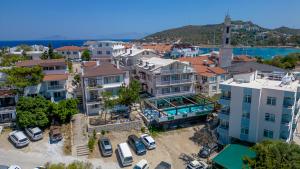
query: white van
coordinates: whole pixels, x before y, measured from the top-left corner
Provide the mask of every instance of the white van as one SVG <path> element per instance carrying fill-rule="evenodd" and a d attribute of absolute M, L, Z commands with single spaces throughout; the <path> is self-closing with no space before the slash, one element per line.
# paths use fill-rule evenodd
<path fill-rule="evenodd" d="M 118 155 L 119 153 L 120 163 L 121 161 L 123 168 L 124 166 L 128 166 L 132 165 L 133 160 L 132 155 L 132 154 L 129 147 L 127 143 L 121 143 L 117 145 Z"/>

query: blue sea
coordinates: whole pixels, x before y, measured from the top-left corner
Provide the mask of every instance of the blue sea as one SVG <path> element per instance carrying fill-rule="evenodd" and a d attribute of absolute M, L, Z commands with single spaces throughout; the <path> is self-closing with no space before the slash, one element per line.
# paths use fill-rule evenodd
<path fill-rule="evenodd" d="M 234 55 L 242 55 L 259 56 L 263 57 L 265 59 L 271 59 L 272 57 L 280 55 L 280 56 L 284 56 L 290 53 L 300 52 L 300 48 L 282 48 L 278 47 L 274 48 L 258 48 L 255 47 L 251 48 L 234 48 L 233 51 Z M 86 40 L 28 40 L 24 41 L 0 41 L 0 48 L 3 47 L 13 47 L 21 44 L 34 45 L 34 44 L 48 46 L 49 42 L 55 48 L 57 48 L 63 46 L 68 46 L 72 45 L 77 46 L 82 46 Z M 202 53 L 206 53 L 211 51 L 214 50 L 218 50 L 218 48 L 201 48 Z M 112 39 L 115 40 L 128 42 L 131 40 L 127 39 Z"/>

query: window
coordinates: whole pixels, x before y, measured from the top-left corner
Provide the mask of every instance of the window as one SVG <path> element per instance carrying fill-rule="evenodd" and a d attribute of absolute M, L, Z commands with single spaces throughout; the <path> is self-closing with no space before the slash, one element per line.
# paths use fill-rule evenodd
<path fill-rule="evenodd" d="M 78 52 L 74 51 L 73 53 L 74 55 L 78 54 Z"/>
<path fill-rule="evenodd" d="M 180 80 L 180 75 L 176 74 L 175 75 L 171 75 L 171 79 L 174 80 Z"/>
<path fill-rule="evenodd" d="M 289 97 L 284 97 L 283 106 L 287 108 L 293 106 L 294 102 L 293 104 L 293 98 Z"/>
<path fill-rule="evenodd" d="M 180 92 L 180 87 L 172 87 L 172 93 Z"/>
<path fill-rule="evenodd" d="M 166 75 L 168 76 L 161 76 L 161 81 L 170 81 L 170 76 Z"/>
<path fill-rule="evenodd" d="M 228 34 L 230 29 L 227 25 L 226 30 L 227 35 Z"/>
<path fill-rule="evenodd" d="M 251 103 L 251 95 L 245 95 L 244 98 L 244 102 L 247 103 Z"/>
<path fill-rule="evenodd" d="M 249 112 L 245 110 L 244 110 L 242 114 L 242 117 L 245 118 L 249 119 L 250 117 L 250 112 Z"/>
<path fill-rule="evenodd" d="M 275 121 L 275 115 L 270 113 L 265 113 L 265 121 L 275 122 L 273 121 Z"/>
<path fill-rule="evenodd" d="M 185 79 L 189 79 L 189 75 L 187 74 L 182 74 L 182 79 L 187 80 Z"/>
<path fill-rule="evenodd" d="M 263 134 L 264 136 L 265 137 L 269 138 L 273 138 L 273 131 L 265 129 Z"/>
<path fill-rule="evenodd" d="M 247 128 L 241 128 L 241 134 L 243 134 L 248 135 L 249 133 L 249 129 Z"/>
<path fill-rule="evenodd" d="M 112 53 L 110 51 L 106 51 L 106 54 L 109 55 Z"/>
<path fill-rule="evenodd" d="M 290 122 L 291 118 L 292 117 L 288 114 L 282 114 L 282 116 L 281 123 L 285 124 Z"/>
<path fill-rule="evenodd" d="M 66 52 L 62 51 L 62 55 L 63 54 Z"/>
<path fill-rule="evenodd" d="M 59 82 L 57 81 L 50 81 L 50 86 L 54 86 L 59 85 Z"/>
<path fill-rule="evenodd" d="M 224 43 L 229 44 L 229 38 L 226 38 L 226 42 Z"/>
<path fill-rule="evenodd" d="M 162 88 L 162 94 L 170 93 L 170 88 Z"/>
<path fill-rule="evenodd" d="M 274 97 L 267 97 L 267 105 L 274 105 L 272 106 L 276 105 L 276 98 Z"/>
<path fill-rule="evenodd" d="M 189 91 L 190 90 L 190 86 L 183 86 L 183 91 Z"/>
<path fill-rule="evenodd" d="M 216 91 L 217 90 L 217 86 L 213 85 L 215 86 L 212 86 L 212 91 Z"/>
<path fill-rule="evenodd" d="M 228 129 L 229 127 L 229 122 L 225 120 L 220 120 L 220 127 L 224 129 Z"/>
<path fill-rule="evenodd" d="M 99 46 L 97 47 L 102 47 L 102 43 L 101 43 L 97 45 Z"/>
<path fill-rule="evenodd" d="M 100 107 L 100 105 L 99 104 L 95 104 L 90 106 L 92 110 L 93 109 L 96 109 Z"/>
<path fill-rule="evenodd" d="M 109 43 L 106 43 L 106 46 L 109 46 Z"/>
<path fill-rule="evenodd" d="M 104 77 L 104 84 L 116 83 L 120 82 L 120 76 L 112 76 L 108 77 Z"/>
<path fill-rule="evenodd" d="M 72 53 L 68 51 L 67 50 L 66 54 L 69 55 Z"/>
<path fill-rule="evenodd" d="M 221 99 L 230 100 L 231 96 L 231 92 L 229 91 L 225 91 L 223 90 L 221 94 Z"/>
<path fill-rule="evenodd" d="M 97 51 L 98 56 L 99 55 L 102 55 L 102 51 Z"/>

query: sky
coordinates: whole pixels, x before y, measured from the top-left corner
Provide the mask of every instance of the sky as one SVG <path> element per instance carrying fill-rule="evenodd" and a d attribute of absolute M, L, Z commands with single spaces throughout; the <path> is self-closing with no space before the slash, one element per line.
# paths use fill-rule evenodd
<path fill-rule="evenodd" d="M 221 23 L 224 19 L 225 14 L 228 12 L 233 20 L 242 20 L 246 21 L 250 20 L 261 26 L 269 28 L 274 28 L 282 26 L 286 26 L 294 28 L 300 28 L 300 0 L 1 0 L 0 5 L 0 40 L 33 40 L 51 37 L 55 35 L 70 39 L 93 39 L 98 38 L 139 37 L 167 29 L 188 25 L 199 25 Z"/>

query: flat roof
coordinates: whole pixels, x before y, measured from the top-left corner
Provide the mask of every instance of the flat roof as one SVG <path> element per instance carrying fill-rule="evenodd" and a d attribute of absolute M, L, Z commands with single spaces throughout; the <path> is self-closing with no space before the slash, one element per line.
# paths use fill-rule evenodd
<path fill-rule="evenodd" d="M 298 80 L 294 81 L 287 85 L 281 85 L 281 81 L 265 79 L 256 79 L 250 82 L 241 82 L 233 81 L 233 79 L 230 79 L 222 83 L 221 84 L 233 86 L 243 87 L 259 89 L 270 89 L 286 91 L 289 91 L 296 92 L 299 85 L 299 81 Z"/>
<path fill-rule="evenodd" d="M 243 159 L 244 157 L 255 158 L 256 154 L 254 151 L 245 146 L 236 144 L 229 144 L 214 158 L 212 159 L 213 163 L 217 164 L 225 168 L 230 169 L 235 169 L 248 168 L 248 167 L 245 163 L 244 165 Z"/>

